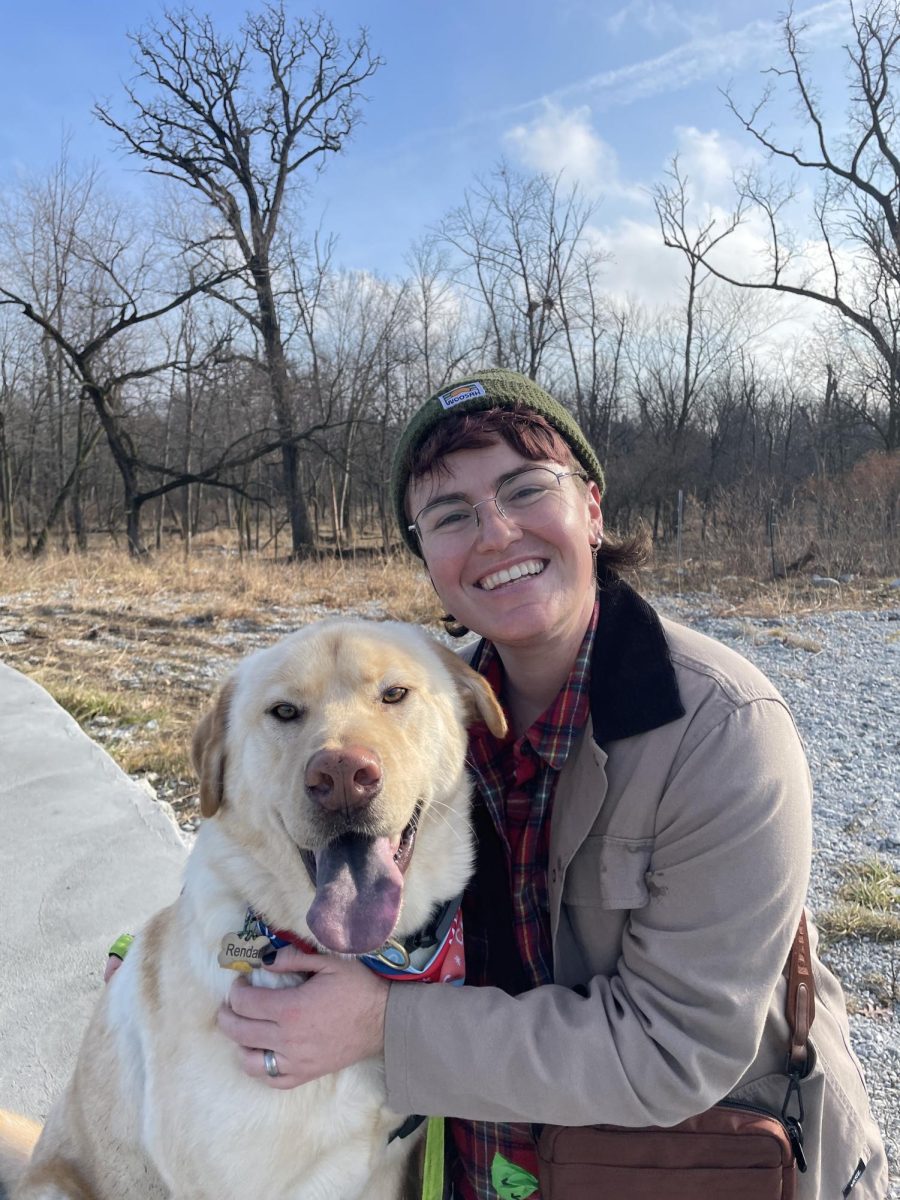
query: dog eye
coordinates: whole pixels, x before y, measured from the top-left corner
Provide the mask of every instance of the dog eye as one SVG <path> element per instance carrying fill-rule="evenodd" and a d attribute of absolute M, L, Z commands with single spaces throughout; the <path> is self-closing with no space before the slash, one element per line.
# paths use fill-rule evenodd
<path fill-rule="evenodd" d="M 382 696 L 382 702 L 389 704 L 395 704 L 401 702 L 408 693 L 409 689 L 399 686 L 394 686 L 385 690 Z"/>
<path fill-rule="evenodd" d="M 302 714 L 302 710 L 296 706 L 292 704 L 284 702 L 274 706 L 268 711 L 280 721 L 287 722 L 299 719 Z"/>

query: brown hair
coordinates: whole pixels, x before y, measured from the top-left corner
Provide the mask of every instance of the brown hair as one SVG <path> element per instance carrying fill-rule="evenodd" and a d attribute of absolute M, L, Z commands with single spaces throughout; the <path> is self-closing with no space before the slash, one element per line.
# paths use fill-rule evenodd
<path fill-rule="evenodd" d="M 462 450 L 486 448 L 498 440 L 503 441 L 524 458 L 535 461 L 547 459 L 577 468 L 577 462 L 564 438 L 539 414 L 527 409 L 494 409 L 460 413 L 456 419 L 450 419 L 437 424 L 416 448 L 410 467 L 410 480 L 439 476 L 447 470 L 444 460 L 448 455 Z"/>
<path fill-rule="evenodd" d="M 440 422 L 423 440 L 413 454 L 410 470 L 410 481 L 439 476 L 447 471 L 445 458 L 456 451 L 486 448 L 500 439 L 524 458 L 535 461 L 547 459 L 578 469 L 578 462 L 564 438 L 538 413 L 523 407 L 463 412 L 456 418 Z M 622 570 L 638 571 L 650 558 L 650 538 L 645 528 L 625 540 L 605 532 L 596 557 L 597 578 L 612 582 Z M 469 630 L 448 613 L 440 619 L 447 633 L 454 637 L 463 637 Z"/>

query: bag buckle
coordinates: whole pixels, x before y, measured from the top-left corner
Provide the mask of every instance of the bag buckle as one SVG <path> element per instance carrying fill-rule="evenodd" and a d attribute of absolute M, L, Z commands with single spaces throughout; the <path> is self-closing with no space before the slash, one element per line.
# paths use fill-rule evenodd
<path fill-rule="evenodd" d="M 800 1080 L 800 1071 L 796 1069 L 788 1072 L 788 1085 L 781 1111 L 781 1118 L 786 1127 L 793 1151 L 798 1170 L 802 1173 L 806 1172 L 808 1164 L 803 1149 L 803 1137 L 802 1122 L 805 1116 Z M 792 1097 L 796 1097 L 796 1115 L 788 1112 Z"/>

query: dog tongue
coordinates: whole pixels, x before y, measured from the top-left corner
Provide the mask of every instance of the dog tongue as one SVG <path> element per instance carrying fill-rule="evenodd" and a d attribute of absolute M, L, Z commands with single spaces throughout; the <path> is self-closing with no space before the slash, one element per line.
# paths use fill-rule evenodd
<path fill-rule="evenodd" d="M 307 914 L 307 923 L 314 936 L 328 949 L 339 953 L 360 954 L 379 949 L 392 933 L 399 915 L 403 884 L 402 874 L 393 857 L 394 850 L 388 837 L 373 838 L 351 833 L 338 838 L 316 854 L 316 897 Z"/>

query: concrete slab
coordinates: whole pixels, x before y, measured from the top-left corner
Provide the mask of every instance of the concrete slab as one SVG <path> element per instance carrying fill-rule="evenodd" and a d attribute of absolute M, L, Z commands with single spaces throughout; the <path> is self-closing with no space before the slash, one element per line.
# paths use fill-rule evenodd
<path fill-rule="evenodd" d="M 129 779 L 42 687 L 0 662 L 0 1105 L 42 1120 L 70 1074 L 84 1028 L 102 984 L 107 948 L 119 933 L 138 929 L 151 914 L 177 897 L 187 848 L 176 825 L 140 786 Z"/>

